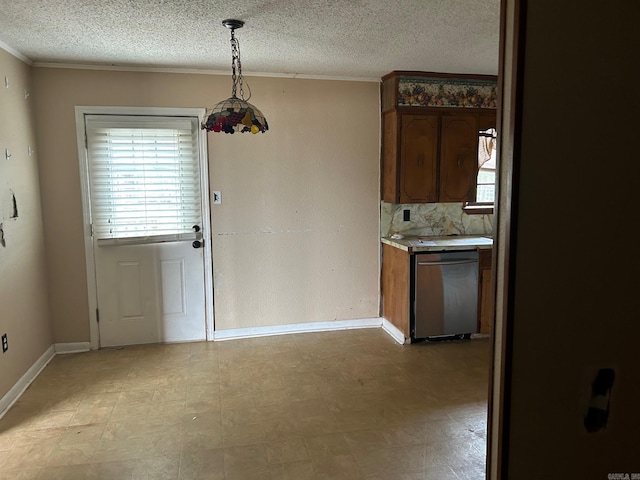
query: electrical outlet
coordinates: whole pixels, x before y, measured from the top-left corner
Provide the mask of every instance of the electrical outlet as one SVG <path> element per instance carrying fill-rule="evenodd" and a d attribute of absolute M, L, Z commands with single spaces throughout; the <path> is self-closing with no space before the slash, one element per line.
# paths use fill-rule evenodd
<path fill-rule="evenodd" d="M 7 351 L 8 349 L 8 338 L 6 333 L 2 335 L 2 351 L 3 353 Z"/>
<path fill-rule="evenodd" d="M 403 212 L 403 220 L 406 221 L 410 221 L 410 210 L 408 209 L 404 209 Z"/>

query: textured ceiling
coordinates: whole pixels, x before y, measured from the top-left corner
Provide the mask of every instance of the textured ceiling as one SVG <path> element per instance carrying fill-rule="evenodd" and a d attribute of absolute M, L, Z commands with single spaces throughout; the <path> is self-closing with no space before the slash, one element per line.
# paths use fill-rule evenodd
<path fill-rule="evenodd" d="M 459 73 L 497 74 L 500 0 L 238 0 L 225 2 L 217 0 L 0 0 L 0 46 L 37 64 L 53 63 L 131 67 L 192 69 L 230 71 L 230 31 L 220 24 L 224 18 L 238 18 L 247 23 L 235 33 L 240 42 L 243 73 L 279 74 L 324 77 L 377 78 L 393 70 L 412 70 Z"/>

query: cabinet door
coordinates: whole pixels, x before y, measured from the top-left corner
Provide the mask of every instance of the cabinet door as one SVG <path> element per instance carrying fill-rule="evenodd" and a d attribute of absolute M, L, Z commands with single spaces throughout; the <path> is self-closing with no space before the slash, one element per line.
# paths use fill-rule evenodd
<path fill-rule="evenodd" d="M 482 295 L 480 299 L 480 333 L 485 334 L 491 333 L 492 327 L 493 302 L 491 285 L 492 283 L 492 271 L 489 269 L 482 271 L 480 277 Z"/>
<path fill-rule="evenodd" d="M 492 285 L 492 249 L 481 249 L 479 252 L 479 314 L 479 332 L 483 334 L 487 334 L 491 333 L 493 321 L 494 301 Z"/>
<path fill-rule="evenodd" d="M 475 201 L 476 193 L 476 184 L 478 167 L 477 152 L 478 136 L 476 116 L 471 114 L 458 114 L 442 117 L 440 172 L 440 189 L 439 202 L 460 202 Z"/>
<path fill-rule="evenodd" d="M 403 115 L 401 123 L 401 151 L 400 174 L 400 203 L 424 203 L 437 201 L 438 125 L 438 115 Z"/>
<path fill-rule="evenodd" d="M 407 340 L 410 336 L 410 256 L 407 252 L 386 244 L 382 244 L 381 292 L 382 308 L 383 317 L 401 331 Z"/>

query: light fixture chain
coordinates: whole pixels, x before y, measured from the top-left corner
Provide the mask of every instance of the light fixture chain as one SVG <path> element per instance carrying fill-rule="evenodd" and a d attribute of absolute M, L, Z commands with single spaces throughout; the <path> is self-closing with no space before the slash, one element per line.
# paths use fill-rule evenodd
<path fill-rule="evenodd" d="M 235 37 L 235 29 L 231 29 L 231 34 L 232 58 L 232 80 L 233 82 L 232 95 L 236 96 L 238 86 L 239 86 L 240 99 L 246 100 L 244 96 L 244 85 L 241 66 L 240 53 L 239 41 Z"/>
<path fill-rule="evenodd" d="M 238 70 L 239 74 L 238 77 L 238 81 L 240 93 L 240 98 L 244 100 L 246 100 L 244 96 L 244 88 L 243 90 L 244 85 L 242 71 L 241 67 L 240 52 L 240 48 L 239 43 L 236 39 L 237 61 Z"/>
<path fill-rule="evenodd" d="M 234 34 L 235 29 L 231 29 L 231 39 L 232 61 L 232 80 L 233 84 L 232 89 L 232 96 L 234 97 L 236 96 L 236 92 L 238 81 L 236 70 L 236 65 L 239 64 L 239 53 L 237 47 L 237 41 Z"/>

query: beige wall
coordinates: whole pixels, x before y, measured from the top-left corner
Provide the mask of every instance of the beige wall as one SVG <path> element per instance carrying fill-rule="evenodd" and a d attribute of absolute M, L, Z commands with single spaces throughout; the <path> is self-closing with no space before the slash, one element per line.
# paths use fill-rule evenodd
<path fill-rule="evenodd" d="M 222 205 L 212 205 L 213 250 L 216 329 L 225 329 L 378 317 L 379 225 L 379 92 L 377 83 L 330 81 L 256 77 L 248 79 L 255 96 L 250 100 L 266 114 L 271 130 L 265 134 L 209 134 L 210 189 L 222 191 Z M 230 95 L 230 76 L 34 68 L 34 81 L 42 189 L 54 337 L 56 342 L 89 341 L 89 333 L 81 200 L 74 105 L 185 107 L 207 107 Z"/>
<path fill-rule="evenodd" d="M 30 68 L 25 64 L 0 48 L 0 208 L 0 222 L 3 226 L 5 246 L 0 243 L 0 334 L 8 334 L 9 348 L 6 353 L 0 353 L 0 399 L 4 396 L 34 363 L 52 344 L 45 270 L 45 261 L 37 161 L 38 152 L 36 148 L 32 109 L 33 98 L 31 94 Z M 18 218 L 12 218 L 13 212 L 10 191 L 15 194 L 18 210 Z M 9 150 L 11 157 L 7 160 L 5 156 L 5 149 Z M 5 76 L 10 85 L 5 89 Z M 34 150 L 29 156 L 29 146 Z M 30 94 L 25 98 L 25 92 Z"/>
<path fill-rule="evenodd" d="M 638 442 L 640 387 L 638 343 L 640 336 L 640 261 L 631 231 L 637 222 L 640 169 L 638 158 L 638 113 L 640 104 L 634 72 L 640 41 L 637 24 L 640 8 L 637 2 L 611 1 L 605 7 L 598 2 L 540 0 L 535 2 L 506 2 L 510 5 L 527 3 L 523 88 L 523 104 L 516 122 L 515 176 L 513 181 L 514 251 L 510 259 L 512 296 L 506 313 L 512 329 L 506 397 L 510 405 L 503 456 L 507 479 L 607 479 L 609 473 L 640 473 Z M 582 423 L 589 401 L 591 383 L 598 369 L 612 367 L 616 371 L 607 429 L 596 433 L 587 433 Z"/>

